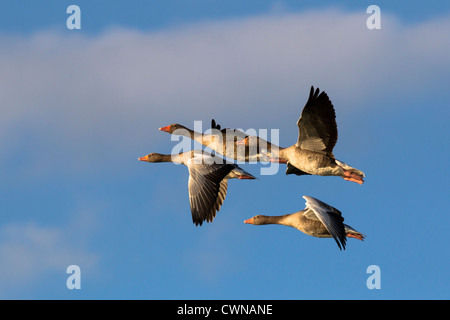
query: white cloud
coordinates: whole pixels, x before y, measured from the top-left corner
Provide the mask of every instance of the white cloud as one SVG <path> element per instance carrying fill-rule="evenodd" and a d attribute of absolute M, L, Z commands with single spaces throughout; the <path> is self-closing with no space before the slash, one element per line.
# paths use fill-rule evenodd
<path fill-rule="evenodd" d="M 384 103 L 387 99 L 423 95 L 435 86 L 445 87 L 441 84 L 450 78 L 450 39 L 441 35 L 450 27 L 449 17 L 413 26 L 403 26 L 393 16 L 383 15 L 382 30 L 367 30 L 366 25 L 367 15 L 331 10 L 293 14 L 277 14 L 217 22 L 207 22 L 156 32 L 141 32 L 115 28 L 98 36 L 72 35 L 41 31 L 31 36 L 2 36 L 0 52 L 0 129 L 0 144 L 4 158 L 21 151 L 21 142 L 26 141 L 34 154 L 34 170 L 41 173 L 58 167 L 62 160 L 70 169 L 96 170 L 103 164 L 133 152 L 137 146 L 170 145 L 169 137 L 157 131 L 158 127 L 175 122 L 190 124 L 195 120 L 208 120 L 213 117 L 226 126 L 249 128 L 281 127 L 293 117 L 297 117 L 307 97 L 310 85 L 318 86 L 329 93 L 337 108 L 367 108 L 367 102 L 374 99 Z"/>

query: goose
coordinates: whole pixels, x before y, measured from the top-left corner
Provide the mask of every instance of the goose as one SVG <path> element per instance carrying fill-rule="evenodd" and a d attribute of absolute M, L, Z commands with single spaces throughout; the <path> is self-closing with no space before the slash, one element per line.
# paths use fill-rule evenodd
<path fill-rule="evenodd" d="M 357 231 L 351 227 L 343 223 L 344 219 L 340 211 L 337 209 L 317 199 L 309 196 L 302 196 L 306 201 L 306 205 L 305 209 L 294 213 L 278 216 L 257 215 L 244 221 L 244 223 L 256 225 L 278 224 L 293 227 L 308 235 L 320 238 L 334 238 L 340 250 L 345 249 L 347 237 L 364 241 L 365 235 Z"/>
<path fill-rule="evenodd" d="M 152 163 L 169 162 L 187 165 L 189 172 L 188 188 L 189 194 L 189 200 L 193 223 L 201 226 L 204 221 L 212 222 L 222 205 L 227 193 L 227 183 L 228 179 L 257 179 L 252 175 L 235 164 L 226 162 L 221 158 L 204 151 L 198 150 L 191 150 L 193 151 L 184 152 L 177 154 L 169 154 L 151 153 L 145 156 L 137 158 L 138 160 Z"/>
<path fill-rule="evenodd" d="M 235 144 L 249 147 L 256 144 L 269 146 L 260 152 L 267 154 L 272 162 L 287 163 L 286 174 L 307 175 L 334 176 L 339 176 L 348 181 L 355 182 L 359 184 L 363 184 L 365 175 L 362 171 L 358 170 L 335 158 L 332 152 L 338 138 L 338 134 L 334 108 L 328 96 L 323 90 L 321 93 L 318 87 L 315 91 L 313 85 L 311 88 L 309 98 L 305 106 L 297 123 L 299 133 L 297 142 L 292 146 L 285 148 L 280 147 L 270 143 L 255 136 L 248 136 L 242 140 L 240 140 Z"/>
<path fill-rule="evenodd" d="M 159 128 L 159 130 L 168 133 L 188 137 L 203 145 L 228 158 L 231 159 L 243 162 L 263 161 L 269 161 L 269 158 L 250 147 L 237 145 L 236 142 L 242 140 L 248 136 L 242 130 L 227 128 L 223 128 L 212 119 L 211 124 L 211 133 L 203 133 L 197 132 L 183 125 L 176 123 L 163 127 Z"/>

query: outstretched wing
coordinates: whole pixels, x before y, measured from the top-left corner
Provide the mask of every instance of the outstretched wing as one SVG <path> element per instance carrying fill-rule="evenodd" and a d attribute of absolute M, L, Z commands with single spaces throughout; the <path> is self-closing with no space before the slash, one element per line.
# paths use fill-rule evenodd
<path fill-rule="evenodd" d="M 312 85 L 309 98 L 297 123 L 299 130 L 298 140 L 296 146 L 303 149 L 319 152 L 326 152 L 331 154 L 334 147 L 337 141 L 338 136 L 335 112 L 334 108 L 328 96 L 325 92 L 321 92 L 317 87 L 316 91 Z"/>
<path fill-rule="evenodd" d="M 312 197 L 306 196 L 302 196 L 306 201 L 306 212 L 303 214 L 307 217 L 311 219 L 317 219 L 321 221 L 332 236 L 341 250 L 344 249 L 345 251 L 346 240 L 346 236 L 345 227 L 343 223 L 344 219 L 340 211 L 333 207 L 319 200 Z"/>
<path fill-rule="evenodd" d="M 220 208 L 226 196 L 227 190 L 227 180 L 223 179 L 237 166 L 233 164 L 213 164 L 194 164 L 189 166 L 189 180 L 188 185 L 190 206 L 192 215 L 193 222 L 197 225 L 202 225 L 203 221 L 212 222 Z"/>

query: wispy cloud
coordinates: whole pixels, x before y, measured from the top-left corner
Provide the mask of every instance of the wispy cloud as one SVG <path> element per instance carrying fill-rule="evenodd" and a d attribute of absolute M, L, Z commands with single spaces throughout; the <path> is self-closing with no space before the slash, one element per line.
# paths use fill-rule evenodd
<path fill-rule="evenodd" d="M 32 222 L 26 223 L 11 223 L 0 228 L 0 297 L 9 298 L 25 288 L 33 288 L 44 276 L 53 279 L 64 279 L 64 275 L 68 266 L 74 264 L 79 265 L 82 269 L 87 270 L 94 274 L 100 258 L 85 247 L 86 241 L 89 236 L 82 227 L 85 222 L 81 221 L 62 227 L 52 227 Z M 90 228 L 88 223 L 85 227 Z M 62 282 L 61 287 L 66 283 Z"/>

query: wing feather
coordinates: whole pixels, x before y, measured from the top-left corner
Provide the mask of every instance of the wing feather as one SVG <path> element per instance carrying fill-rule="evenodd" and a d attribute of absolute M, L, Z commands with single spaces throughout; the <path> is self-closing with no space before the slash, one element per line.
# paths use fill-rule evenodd
<path fill-rule="evenodd" d="M 304 214 L 307 218 L 315 220 L 320 220 L 332 236 L 341 250 L 344 249 L 345 251 L 346 241 L 347 241 L 346 236 L 345 227 L 343 223 L 344 219 L 342 216 L 341 212 L 337 209 L 319 200 L 312 197 L 306 196 L 302 196 L 306 201 L 306 210 Z"/>
<path fill-rule="evenodd" d="M 211 164 L 207 165 L 203 164 L 198 164 L 188 166 L 190 172 L 188 186 L 191 211 L 193 222 L 197 225 L 202 225 L 203 221 L 212 222 L 220 208 L 226 196 L 227 188 L 227 182 L 224 178 L 237 166 L 234 164 Z"/>
<path fill-rule="evenodd" d="M 312 85 L 309 98 L 297 123 L 299 130 L 298 140 L 296 146 L 306 150 L 331 153 L 337 141 L 338 136 L 335 111 L 332 103 L 326 93 L 317 89 L 315 91 Z"/>

